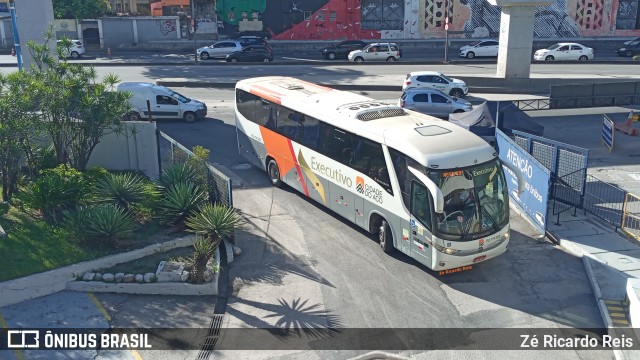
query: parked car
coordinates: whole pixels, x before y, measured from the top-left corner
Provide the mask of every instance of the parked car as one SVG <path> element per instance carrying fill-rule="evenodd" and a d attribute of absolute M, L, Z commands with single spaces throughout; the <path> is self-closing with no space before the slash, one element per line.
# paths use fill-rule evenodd
<path fill-rule="evenodd" d="M 401 58 L 401 51 L 395 43 L 373 43 L 362 48 L 364 49 L 351 51 L 348 56 L 349 61 L 360 63 L 366 61 L 396 61 Z"/>
<path fill-rule="evenodd" d="M 331 45 L 327 47 L 322 50 L 322 56 L 327 59 L 332 60 L 342 58 L 347 59 L 350 52 L 355 50 L 359 50 L 367 46 L 366 42 L 359 40 L 346 40 Z"/>
<path fill-rule="evenodd" d="M 498 57 L 499 43 L 497 40 L 481 40 L 468 45 L 462 46 L 459 50 L 459 56 L 464 57 L 471 59 L 475 57 Z"/>
<path fill-rule="evenodd" d="M 411 88 L 404 91 L 398 101 L 398 106 L 404 108 L 433 116 L 445 118 L 452 113 L 464 112 L 472 110 L 472 105 L 468 101 L 458 98 L 453 98 L 438 90 L 434 89 L 423 89 Z"/>
<path fill-rule="evenodd" d="M 75 59 L 80 58 L 85 52 L 85 48 L 81 40 L 70 40 L 69 46 L 65 46 L 63 40 L 57 40 L 57 47 L 61 48 L 63 56 L 68 57 Z"/>
<path fill-rule="evenodd" d="M 117 85 L 117 91 L 129 91 L 133 97 L 129 100 L 131 108 L 129 112 L 126 116 L 126 120 L 133 121 L 137 121 L 148 118 L 150 106 L 152 119 L 182 118 L 186 122 L 190 123 L 205 117 L 207 113 L 207 106 L 202 102 L 188 98 L 166 87 L 144 82 L 124 82 Z"/>
<path fill-rule="evenodd" d="M 263 45 L 251 45 L 246 47 L 239 51 L 230 54 L 226 56 L 226 62 L 269 62 L 273 61 L 273 54 L 272 50 L 268 47 Z"/>
<path fill-rule="evenodd" d="M 633 40 L 625 42 L 623 46 L 616 50 L 616 52 L 619 56 L 623 56 L 630 57 L 637 55 L 640 55 L 640 37 Z"/>
<path fill-rule="evenodd" d="M 563 61 L 570 60 L 586 61 L 594 58 L 594 53 L 593 49 L 577 43 L 557 43 L 547 48 L 538 50 L 534 54 L 534 60 L 542 60 L 546 61 L 561 60 Z"/>
<path fill-rule="evenodd" d="M 225 58 L 229 54 L 238 51 L 242 50 L 242 44 L 238 41 L 220 41 L 208 46 L 197 49 L 197 56 L 204 60 L 211 58 Z"/>
<path fill-rule="evenodd" d="M 433 89 L 439 90 L 451 96 L 460 97 L 468 94 L 468 88 L 465 82 L 461 80 L 449 77 L 439 72 L 433 71 L 418 71 L 409 73 L 406 76 L 405 82 L 403 84 L 403 90 L 410 88 Z"/>
<path fill-rule="evenodd" d="M 268 44 L 267 40 L 261 37 L 257 36 L 242 36 L 237 39 L 237 41 L 241 43 L 242 47 L 250 46 L 251 45 L 259 45 L 268 46 Z"/>

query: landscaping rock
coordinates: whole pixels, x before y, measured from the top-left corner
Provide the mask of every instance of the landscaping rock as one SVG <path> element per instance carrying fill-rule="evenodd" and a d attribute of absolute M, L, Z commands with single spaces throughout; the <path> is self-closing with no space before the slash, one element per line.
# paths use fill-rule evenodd
<path fill-rule="evenodd" d="M 96 273 L 94 279 L 94 281 L 102 281 L 103 277 L 103 274 L 99 273 Z"/>
<path fill-rule="evenodd" d="M 165 261 L 161 261 L 156 272 L 157 281 L 160 282 L 177 281 L 181 281 L 181 276 L 184 270 L 184 264 L 177 262 Z"/>
<path fill-rule="evenodd" d="M 4 238 L 7 237 L 6 231 L 3 229 L 1 225 L 0 226 L 0 238 Z"/>
<path fill-rule="evenodd" d="M 95 277 L 96 274 L 93 272 L 86 272 L 83 276 L 83 281 L 93 281 Z"/>
<path fill-rule="evenodd" d="M 233 248 L 233 252 L 234 256 L 240 256 L 242 253 L 242 249 L 238 247 L 234 246 Z"/>
<path fill-rule="evenodd" d="M 189 279 L 190 273 L 187 271 L 183 271 L 180 278 L 180 281 L 185 282 Z"/>
<path fill-rule="evenodd" d="M 130 283 L 135 281 L 135 275 L 133 274 L 125 274 L 122 280 L 125 283 Z"/>
<path fill-rule="evenodd" d="M 115 276 L 115 282 L 122 282 L 125 275 L 124 273 L 116 273 Z"/>
<path fill-rule="evenodd" d="M 203 278 L 205 282 L 210 282 L 214 280 L 215 274 L 211 269 L 207 269 L 203 274 Z"/>
<path fill-rule="evenodd" d="M 156 281 L 156 275 L 153 273 L 146 273 L 143 278 L 143 279 L 145 283 L 151 283 Z"/>
<path fill-rule="evenodd" d="M 110 273 L 107 273 L 103 275 L 102 278 L 104 282 L 111 283 L 115 281 L 115 277 L 114 275 Z"/>
<path fill-rule="evenodd" d="M 144 283 L 144 279 L 143 275 L 139 274 L 135 275 L 135 281 L 138 283 Z"/>

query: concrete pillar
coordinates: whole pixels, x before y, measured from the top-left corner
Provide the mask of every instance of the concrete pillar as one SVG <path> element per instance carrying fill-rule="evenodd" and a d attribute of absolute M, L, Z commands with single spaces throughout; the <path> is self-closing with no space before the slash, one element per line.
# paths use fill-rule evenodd
<path fill-rule="evenodd" d="M 532 49 L 534 18 L 536 8 L 532 6 L 511 6 L 502 8 L 499 41 L 499 50 L 497 64 L 497 77 L 504 78 L 529 78 L 530 74 L 530 67 L 532 56 Z"/>
<path fill-rule="evenodd" d="M 15 4 L 18 30 L 20 39 L 20 44 L 22 56 L 23 66 L 25 70 L 30 68 L 33 63 L 33 58 L 30 53 L 27 46 L 27 41 L 33 41 L 37 43 L 43 44 L 45 39 L 46 34 L 49 25 L 53 23 L 54 15 L 52 4 L 52 0 L 30 0 L 28 1 L 16 1 Z M 54 42 L 52 51 L 55 52 L 55 44 Z"/>

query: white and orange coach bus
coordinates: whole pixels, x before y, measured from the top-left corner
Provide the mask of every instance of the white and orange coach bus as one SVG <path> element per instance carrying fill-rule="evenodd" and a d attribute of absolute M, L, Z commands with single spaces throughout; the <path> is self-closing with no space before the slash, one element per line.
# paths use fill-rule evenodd
<path fill-rule="evenodd" d="M 501 163 L 494 148 L 472 133 L 448 122 L 349 92 L 336 90 L 290 77 L 259 77 L 239 81 L 236 86 L 235 111 L 239 152 L 254 165 L 265 170 L 274 186 L 286 184 L 375 235 L 384 251 L 400 250 L 433 270 L 446 270 L 481 262 L 505 253 L 509 242 L 509 201 L 502 164 L 512 170 L 512 166 Z"/>

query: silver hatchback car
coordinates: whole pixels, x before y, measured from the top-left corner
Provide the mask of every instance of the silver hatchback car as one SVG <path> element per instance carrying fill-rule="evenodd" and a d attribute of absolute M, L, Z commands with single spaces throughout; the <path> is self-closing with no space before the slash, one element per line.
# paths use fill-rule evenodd
<path fill-rule="evenodd" d="M 452 113 L 464 112 L 472 110 L 472 105 L 468 101 L 458 98 L 454 98 L 436 89 L 423 89 L 411 88 L 403 91 L 402 95 L 398 101 L 398 106 L 411 110 L 430 115 L 443 118 L 448 118 L 448 115 Z"/>

